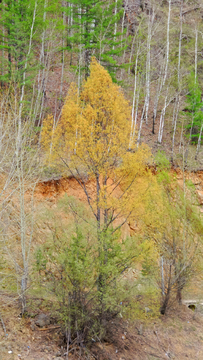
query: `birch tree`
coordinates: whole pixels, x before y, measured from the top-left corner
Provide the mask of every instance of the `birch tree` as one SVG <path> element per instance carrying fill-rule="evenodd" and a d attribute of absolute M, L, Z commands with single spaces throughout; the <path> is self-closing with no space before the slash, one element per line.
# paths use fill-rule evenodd
<path fill-rule="evenodd" d="M 24 66 L 20 99 L 16 98 L 17 94 L 14 95 L 14 105 L 12 117 L 13 121 L 12 137 L 13 135 L 12 152 L 13 150 L 9 184 L 10 194 L 7 190 L 2 201 L 2 217 L 1 221 L 3 229 L 2 236 L 2 240 L 7 254 L 10 258 L 16 272 L 17 291 L 21 300 L 22 310 L 22 315 L 26 310 L 26 293 L 28 284 L 30 255 L 33 236 L 34 221 L 33 206 L 33 197 L 34 185 L 37 181 L 32 179 L 37 154 L 33 155 L 32 151 L 27 153 L 27 149 L 31 149 L 30 145 L 32 141 L 33 133 L 33 125 L 32 118 L 25 122 L 23 118 L 23 113 L 25 90 L 28 62 L 32 46 L 33 38 L 33 32 L 36 19 L 37 2 L 36 0 L 33 14 L 32 25 L 30 31 L 29 45 Z M 30 182 L 32 188 L 30 201 L 31 205 L 30 213 L 28 212 L 26 196 Z M 18 205 L 15 204 L 15 199 L 18 199 Z M 11 250 L 15 248 L 16 252 Z M 14 242 L 12 245 L 11 240 Z"/>
<path fill-rule="evenodd" d="M 168 11 L 167 32 L 166 48 L 165 61 L 165 66 L 163 80 L 161 83 L 160 93 L 166 82 L 168 71 L 169 57 L 170 39 L 169 37 L 170 33 L 170 26 L 171 8 L 171 0 L 168 0 L 168 6 L 169 4 Z M 158 142 L 161 143 L 162 141 L 163 132 L 164 124 L 165 113 L 167 105 L 167 101 L 168 91 L 165 97 L 164 109 L 163 107 L 160 118 L 159 130 L 158 137 Z"/>
<path fill-rule="evenodd" d="M 183 0 L 181 0 L 180 9 L 180 24 L 179 43 L 178 62 L 178 69 L 177 73 L 178 79 L 177 78 L 178 84 L 178 94 L 177 94 L 175 103 L 174 107 L 173 128 L 172 148 L 172 153 L 171 158 L 173 163 L 175 139 L 177 123 L 178 116 L 180 104 L 180 100 L 181 84 L 181 76 L 180 72 L 181 66 L 181 57 L 182 39 L 182 31 L 183 15 L 182 17 L 183 9 Z"/>
<path fill-rule="evenodd" d="M 146 60 L 146 84 L 145 89 L 146 87 L 146 92 L 144 104 L 141 117 L 139 129 L 138 134 L 137 144 L 139 144 L 141 135 L 142 126 L 144 118 L 145 116 L 146 123 L 147 125 L 148 119 L 148 115 L 150 96 L 150 72 L 151 54 L 150 56 L 151 47 L 152 29 L 154 21 L 155 15 L 154 7 L 148 11 L 151 11 L 151 14 L 149 15 L 148 24 L 148 31 L 147 42 L 147 46 L 146 53 L 147 51 Z"/>

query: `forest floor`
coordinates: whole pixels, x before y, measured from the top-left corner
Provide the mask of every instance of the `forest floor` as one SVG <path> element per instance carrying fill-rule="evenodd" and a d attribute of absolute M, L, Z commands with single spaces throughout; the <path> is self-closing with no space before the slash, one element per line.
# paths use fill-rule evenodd
<path fill-rule="evenodd" d="M 202 312 L 189 310 L 184 304 L 175 308 L 169 309 L 168 314 L 154 319 L 147 319 L 138 321 L 125 321 L 118 319 L 110 323 L 108 328 L 106 341 L 102 342 L 96 341 L 92 338 L 92 343 L 88 350 L 84 348 L 80 356 L 76 345 L 70 349 L 69 359 L 73 359 L 124 360 L 132 360 L 174 359 L 181 360 L 185 359 L 196 360 L 203 360 L 203 316 Z M 20 310 L 18 302 L 10 295 L 0 293 L 0 299 L 2 306 L 2 317 L 6 330 L 6 334 L 4 334 L 2 325 L 0 328 L 0 359 L 3 360 L 61 360 L 66 358 L 65 355 L 66 349 L 60 336 L 60 328 L 55 323 L 41 328 L 33 325 L 34 321 L 32 313 L 32 318 L 24 318 L 20 317 Z M 39 305 L 38 312 L 42 311 L 41 308 L 41 299 L 37 299 Z"/>

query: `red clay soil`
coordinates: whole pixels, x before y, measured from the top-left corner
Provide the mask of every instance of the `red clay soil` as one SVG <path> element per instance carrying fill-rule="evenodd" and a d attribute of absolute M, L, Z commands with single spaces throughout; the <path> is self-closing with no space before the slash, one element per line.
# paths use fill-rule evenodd
<path fill-rule="evenodd" d="M 35 191 L 35 197 L 37 201 L 42 201 L 45 199 L 49 199 L 53 201 L 67 194 L 69 196 L 73 196 L 85 203 L 87 203 L 87 198 L 83 190 L 75 178 L 71 177 L 67 178 L 62 178 L 44 181 L 37 184 Z M 190 172 L 185 170 L 184 175 L 180 168 L 172 168 L 171 172 L 172 171 L 176 176 L 181 186 L 184 177 L 188 180 L 192 181 L 195 186 L 197 196 L 201 205 L 203 205 L 203 170 Z M 92 199 L 96 198 L 95 197 L 95 193 L 96 189 L 94 182 L 89 180 L 85 182 L 89 194 Z M 114 192 L 116 197 L 121 194 L 121 189 L 118 187 Z M 112 182 L 110 179 L 109 184 L 110 187 Z M 156 173 L 156 171 L 153 172 Z"/>

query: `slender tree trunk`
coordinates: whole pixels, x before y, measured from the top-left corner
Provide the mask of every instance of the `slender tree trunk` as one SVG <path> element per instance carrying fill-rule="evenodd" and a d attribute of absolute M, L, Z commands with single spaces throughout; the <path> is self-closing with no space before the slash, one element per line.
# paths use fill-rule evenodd
<path fill-rule="evenodd" d="M 135 120 L 135 103 L 136 99 L 137 83 L 137 71 L 138 61 L 139 53 L 139 49 L 138 47 L 137 53 L 135 65 L 135 68 L 134 87 L 133 101 L 132 110 L 131 127 L 130 139 L 129 148 L 130 150 L 133 142 L 133 136 L 135 125 L 136 127 Z"/>
<path fill-rule="evenodd" d="M 137 142 L 137 146 L 139 146 L 140 142 L 141 136 L 142 127 L 145 113 L 146 105 L 146 103 L 144 103 L 144 104 L 141 117 L 140 122 L 140 124 L 138 134 Z"/>
<path fill-rule="evenodd" d="M 152 130 L 152 134 L 155 134 L 155 124 L 157 115 L 157 111 L 159 99 L 161 92 L 162 86 L 161 88 L 162 84 L 161 77 L 162 72 L 161 67 L 159 73 L 158 77 L 158 81 L 156 93 L 154 102 L 153 115 L 153 121 Z"/>
<path fill-rule="evenodd" d="M 171 288 L 171 266 L 170 264 L 168 279 L 167 283 L 167 287 L 166 292 L 164 291 L 163 300 L 162 307 L 161 305 L 160 311 L 162 315 L 165 315 L 166 311 L 167 310 L 170 298 Z"/>
<path fill-rule="evenodd" d="M 162 87 L 163 89 L 167 78 L 168 72 L 169 55 L 170 41 L 170 36 L 169 38 L 170 32 L 170 25 L 171 7 L 171 0 L 168 0 L 169 5 L 168 12 L 167 31 L 166 51 L 166 55 L 164 75 L 162 83 L 161 82 L 160 92 L 161 94 Z M 161 113 L 159 131 L 158 138 L 158 142 L 161 143 L 162 139 L 164 122 L 164 118 L 165 114 L 167 97 L 169 95 L 166 95 L 165 98 L 165 103 L 164 108 L 163 108 Z M 160 99 L 157 99 L 157 107 L 158 105 L 158 100 Z M 154 122 L 156 118 L 154 116 Z M 168 93 L 168 90 L 167 91 Z"/>
<path fill-rule="evenodd" d="M 126 35 L 124 49 L 122 60 L 122 64 L 126 63 L 125 62 L 126 52 L 126 50 L 127 37 Z M 120 80 L 124 79 L 123 78 L 123 74 L 124 70 L 125 69 L 121 68 Z M 129 74 L 130 69 L 129 67 L 128 72 Z M 127 24 L 127 28 L 129 25 L 130 24 Z M 128 30 L 127 31 L 128 33 Z"/>
<path fill-rule="evenodd" d="M 146 105 L 145 113 L 146 125 L 148 122 L 148 115 L 150 96 L 150 79 L 151 53 L 150 55 L 151 50 L 151 46 L 152 30 L 153 25 L 155 16 L 154 9 L 154 7 L 152 11 L 152 15 L 149 15 L 148 29 L 147 46 L 147 52 L 146 71 L 146 99 L 145 97 Z"/>
<path fill-rule="evenodd" d="M 179 154 L 180 154 L 182 146 L 184 146 L 183 132 L 184 130 L 184 121 L 182 121 L 181 132 L 180 140 L 179 147 Z"/>
<path fill-rule="evenodd" d="M 173 164 L 174 156 L 174 150 L 175 142 L 175 138 L 177 123 L 178 115 L 179 111 L 179 107 L 180 103 L 179 96 L 180 96 L 178 92 L 178 96 L 177 94 L 174 107 L 174 125 L 173 123 L 174 127 L 173 132 L 172 145 L 172 149 L 171 160 Z"/>
<path fill-rule="evenodd" d="M 177 287 L 176 298 L 180 306 L 182 303 L 182 287 L 180 279 L 178 279 L 177 282 Z"/>
<path fill-rule="evenodd" d="M 70 10 L 69 9 L 68 24 L 69 28 L 68 33 L 68 37 L 72 37 L 72 33 L 73 19 L 73 4 L 71 3 L 69 3 L 68 6 Z M 67 45 L 70 49 L 70 66 L 72 66 L 72 45 L 68 38 L 67 41 Z"/>
<path fill-rule="evenodd" d="M 188 155 L 189 151 L 189 146 L 191 142 L 193 128 L 194 120 L 194 115 L 192 115 L 192 122 L 190 130 L 189 137 L 186 148 L 185 161 L 185 165 L 187 166 Z M 197 60 L 198 44 L 198 32 L 196 27 L 195 32 L 195 83 L 196 85 L 197 77 Z"/>
<path fill-rule="evenodd" d="M 128 70 L 128 75 L 130 75 L 130 69 L 132 68 L 130 68 L 132 60 L 133 52 L 136 39 L 137 35 L 137 34 L 136 32 L 133 38 L 133 40 L 131 46 L 131 50 L 129 60 L 130 67 L 129 65 Z"/>
<path fill-rule="evenodd" d="M 140 85 L 137 92 L 136 106 L 135 113 L 134 124 L 132 136 L 132 143 L 133 143 L 135 136 L 137 122 L 138 112 L 139 103 L 140 89 Z M 139 81 L 139 76 L 138 79 Z"/>
<path fill-rule="evenodd" d="M 195 160 L 197 160 L 197 157 L 200 149 L 202 137 L 203 127 L 203 123 L 201 124 L 200 133 L 199 134 L 197 147 L 195 156 Z"/>
<path fill-rule="evenodd" d="M 63 17 L 63 25 L 64 29 L 63 29 L 62 46 L 62 60 L 61 73 L 61 77 L 60 92 L 59 99 L 60 97 L 59 104 L 60 109 L 61 107 L 62 100 L 63 88 L 64 73 L 65 59 L 65 49 L 64 51 L 65 43 L 65 13 L 64 10 L 62 15 Z M 65 2 L 63 2 L 64 7 L 65 6 Z"/>
<path fill-rule="evenodd" d="M 117 27 L 117 21 L 115 21 L 114 28 L 114 43 L 116 41 Z M 118 0 L 115 0 L 115 12 L 114 10 L 115 17 L 117 14 L 117 9 L 118 11 L 117 6 Z M 113 49 L 114 51 L 115 47 L 113 44 Z"/>
<path fill-rule="evenodd" d="M 101 224 L 101 216 L 100 199 L 100 177 L 98 171 L 96 174 L 96 198 L 97 214 L 97 230 L 98 242 L 100 242 L 100 238 Z"/>
<path fill-rule="evenodd" d="M 82 11 L 80 7 L 78 10 L 78 15 L 79 13 L 78 17 L 80 21 L 80 41 L 79 46 L 78 63 L 78 91 L 80 91 L 81 81 L 81 72 L 82 56 L 82 43 L 81 45 L 82 39 L 81 33 L 82 29 L 82 24 L 81 13 Z"/>
<path fill-rule="evenodd" d="M 167 38 L 166 55 L 165 72 L 163 82 L 163 87 L 165 84 L 166 80 L 168 71 L 169 55 L 170 40 L 169 36 L 170 32 L 170 24 L 171 8 L 171 0 L 168 0 L 169 5 L 168 14 L 167 31 Z"/>
<path fill-rule="evenodd" d="M 198 31 L 196 27 L 195 32 L 195 82 L 196 84 L 197 76 L 197 59 L 198 43 Z"/>
<path fill-rule="evenodd" d="M 126 13 L 126 7 L 128 4 L 128 0 L 126 0 L 124 3 L 124 8 L 122 20 L 121 35 L 121 50 L 123 46 L 123 40 L 124 26 L 125 19 Z"/>
<path fill-rule="evenodd" d="M 181 60 L 181 56 L 182 40 L 182 28 L 183 18 L 182 14 L 183 8 L 183 0 L 181 0 L 180 13 L 180 27 L 179 44 L 179 48 L 178 65 L 178 89 L 180 89 L 180 70 Z"/>
<path fill-rule="evenodd" d="M 186 147 L 185 156 L 185 166 L 187 166 L 188 155 L 189 151 L 189 146 L 191 142 L 193 128 L 194 120 L 194 116 L 192 113 L 192 121 L 190 130 L 189 137 Z"/>
<path fill-rule="evenodd" d="M 161 113 L 160 120 L 159 130 L 158 137 L 158 141 L 161 145 L 162 140 L 164 127 L 165 115 L 166 109 L 170 102 L 170 100 L 167 105 L 167 101 L 168 95 L 168 90 L 167 88 L 167 93 L 165 97 L 165 103 Z"/>
<path fill-rule="evenodd" d="M 176 132 L 177 122 L 179 110 L 180 101 L 181 83 L 180 74 L 181 56 L 182 38 L 182 16 L 183 4 L 183 0 L 181 0 L 180 11 L 180 26 L 179 43 L 179 47 L 178 66 L 178 94 L 176 97 L 175 105 L 174 107 L 175 113 L 173 126 L 174 126 L 173 132 L 172 145 L 172 151 L 171 160 L 173 164 L 174 154 L 175 138 Z"/>
<path fill-rule="evenodd" d="M 46 31 L 45 28 L 44 28 L 41 38 L 41 47 L 39 63 L 40 68 L 39 69 L 37 81 L 38 81 L 37 97 L 35 102 L 34 111 L 33 109 L 34 119 L 34 123 L 36 122 L 36 118 L 40 107 L 40 103 L 41 103 L 43 107 L 44 101 L 44 97 L 46 96 L 45 77 L 45 70 L 46 72 L 45 65 L 45 35 Z M 44 3 L 43 23 L 43 25 L 45 27 L 46 15 L 47 13 L 46 8 L 47 10 L 47 4 L 48 0 L 45 0 Z M 39 115 L 37 126 L 40 126 L 41 122 L 41 118 Z M 43 67 L 42 71 L 41 72 L 41 67 Z M 40 113 L 41 115 L 41 110 Z"/>
<path fill-rule="evenodd" d="M 9 80 L 11 80 L 12 72 L 12 62 L 11 49 L 10 34 L 10 29 L 8 29 L 8 70 Z"/>
<path fill-rule="evenodd" d="M 28 272 L 28 259 L 26 255 L 26 236 L 25 213 L 25 208 L 24 197 L 25 193 L 24 184 L 23 148 L 23 143 L 22 114 L 24 95 L 26 74 L 29 56 L 31 51 L 33 36 L 33 32 L 35 21 L 37 5 L 37 1 L 36 0 L 33 16 L 32 24 L 30 33 L 30 37 L 28 51 L 26 58 L 23 75 L 23 82 L 21 90 L 21 94 L 20 101 L 18 119 L 18 123 L 16 127 L 18 129 L 16 141 L 16 146 L 17 174 L 19 183 L 20 195 L 20 227 L 21 235 L 20 233 L 21 241 L 21 248 L 23 264 L 23 273 L 21 279 L 21 294 L 22 310 L 22 314 L 26 311 L 26 301 L 25 292 L 27 288 Z"/>
<path fill-rule="evenodd" d="M 4 40 L 4 34 L 5 36 L 4 31 L 5 33 L 4 24 L 2 27 L 2 55 L 1 70 L 1 75 L 3 78 L 4 74 L 4 64 L 5 62 L 4 55 L 5 57 L 4 52 L 4 45 L 5 47 Z M 1 87 L 3 87 L 3 81 L 1 81 Z M 1 5 L 4 6 L 4 3 Z"/>
<path fill-rule="evenodd" d="M 4 323 L 3 318 L 0 312 L 0 319 L 4 333 L 6 338 L 7 338 L 8 334 L 7 333 L 6 327 Z"/>
<path fill-rule="evenodd" d="M 162 296 L 164 296 L 165 292 L 165 288 L 164 273 L 164 259 L 162 255 L 161 260 L 161 284 Z"/>

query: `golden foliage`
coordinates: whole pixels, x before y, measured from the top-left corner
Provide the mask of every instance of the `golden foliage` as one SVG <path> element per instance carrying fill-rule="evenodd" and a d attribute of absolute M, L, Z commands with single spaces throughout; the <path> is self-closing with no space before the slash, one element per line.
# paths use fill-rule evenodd
<path fill-rule="evenodd" d="M 122 91 L 118 85 L 113 83 L 111 78 L 107 71 L 92 57 L 90 68 L 90 75 L 86 82 L 84 83 L 80 94 L 75 84 L 71 84 L 70 88 L 63 107 L 60 121 L 55 125 L 51 116 L 44 120 L 42 134 L 42 144 L 49 155 L 49 159 L 53 160 L 55 156 L 59 156 L 65 161 L 68 166 L 69 170 L 77 169 L 78 177 L 82 166 L 86 175 L 95 179 L 99 180 L 97 198 L 97 205 L 101 209 L 107 209 L 112 208 L 123 214 L 123 216 L 132 211 L 135 206 L 133 199 L 134 186 L 139 174 L 139 176 L 146 172 L 146 165 L 151 155 L 148 146 L 141 146 L 137 148 L 136 138 L 131 146 L 131 151 L 129 151 L 129 145 L 131 126 L 131 108 Z M 122 195 L 118 192 L 118 188 L 122 190 Z M 147 188 L 145 183 L 143 189 Z"/>
<path fill-rule="evenodd" d="M 126 151 L 129 145 L 131 108 L 128 102 L 124 97 L 123 93 L 120 87 L 112 82 L 111 78 L 107 71 L 93 58 L 90 67 L 90 76 L 84 84 L 83 88 L 80 94 L 79 94 L 75 84 L 71 84 L 65 103 L 62 110 L 62 115 L 60 120 L 56 127 L 54 127 L 53 118 L 49 116 L 43 123 L 42 138 L 42 144 L 47 151 L 50 146 L 52 147 L 52 154 L 57 153 L 60 155 L 68 154 L 76 160 L 75 154 L 77 154 L 77 160 L 80 160 L 87 165 L 91 165 L 92 170 L 104 173 L 112 167 L 117 166 L 119 161 L 124 158 L 127 165 L 133 167 L 135 163 L 143 163 L 143 161 L 137 161 L 140 155 L 139 149 L 136 155 Z M 147 151 L 147 158 L 149 154 Z"/>

